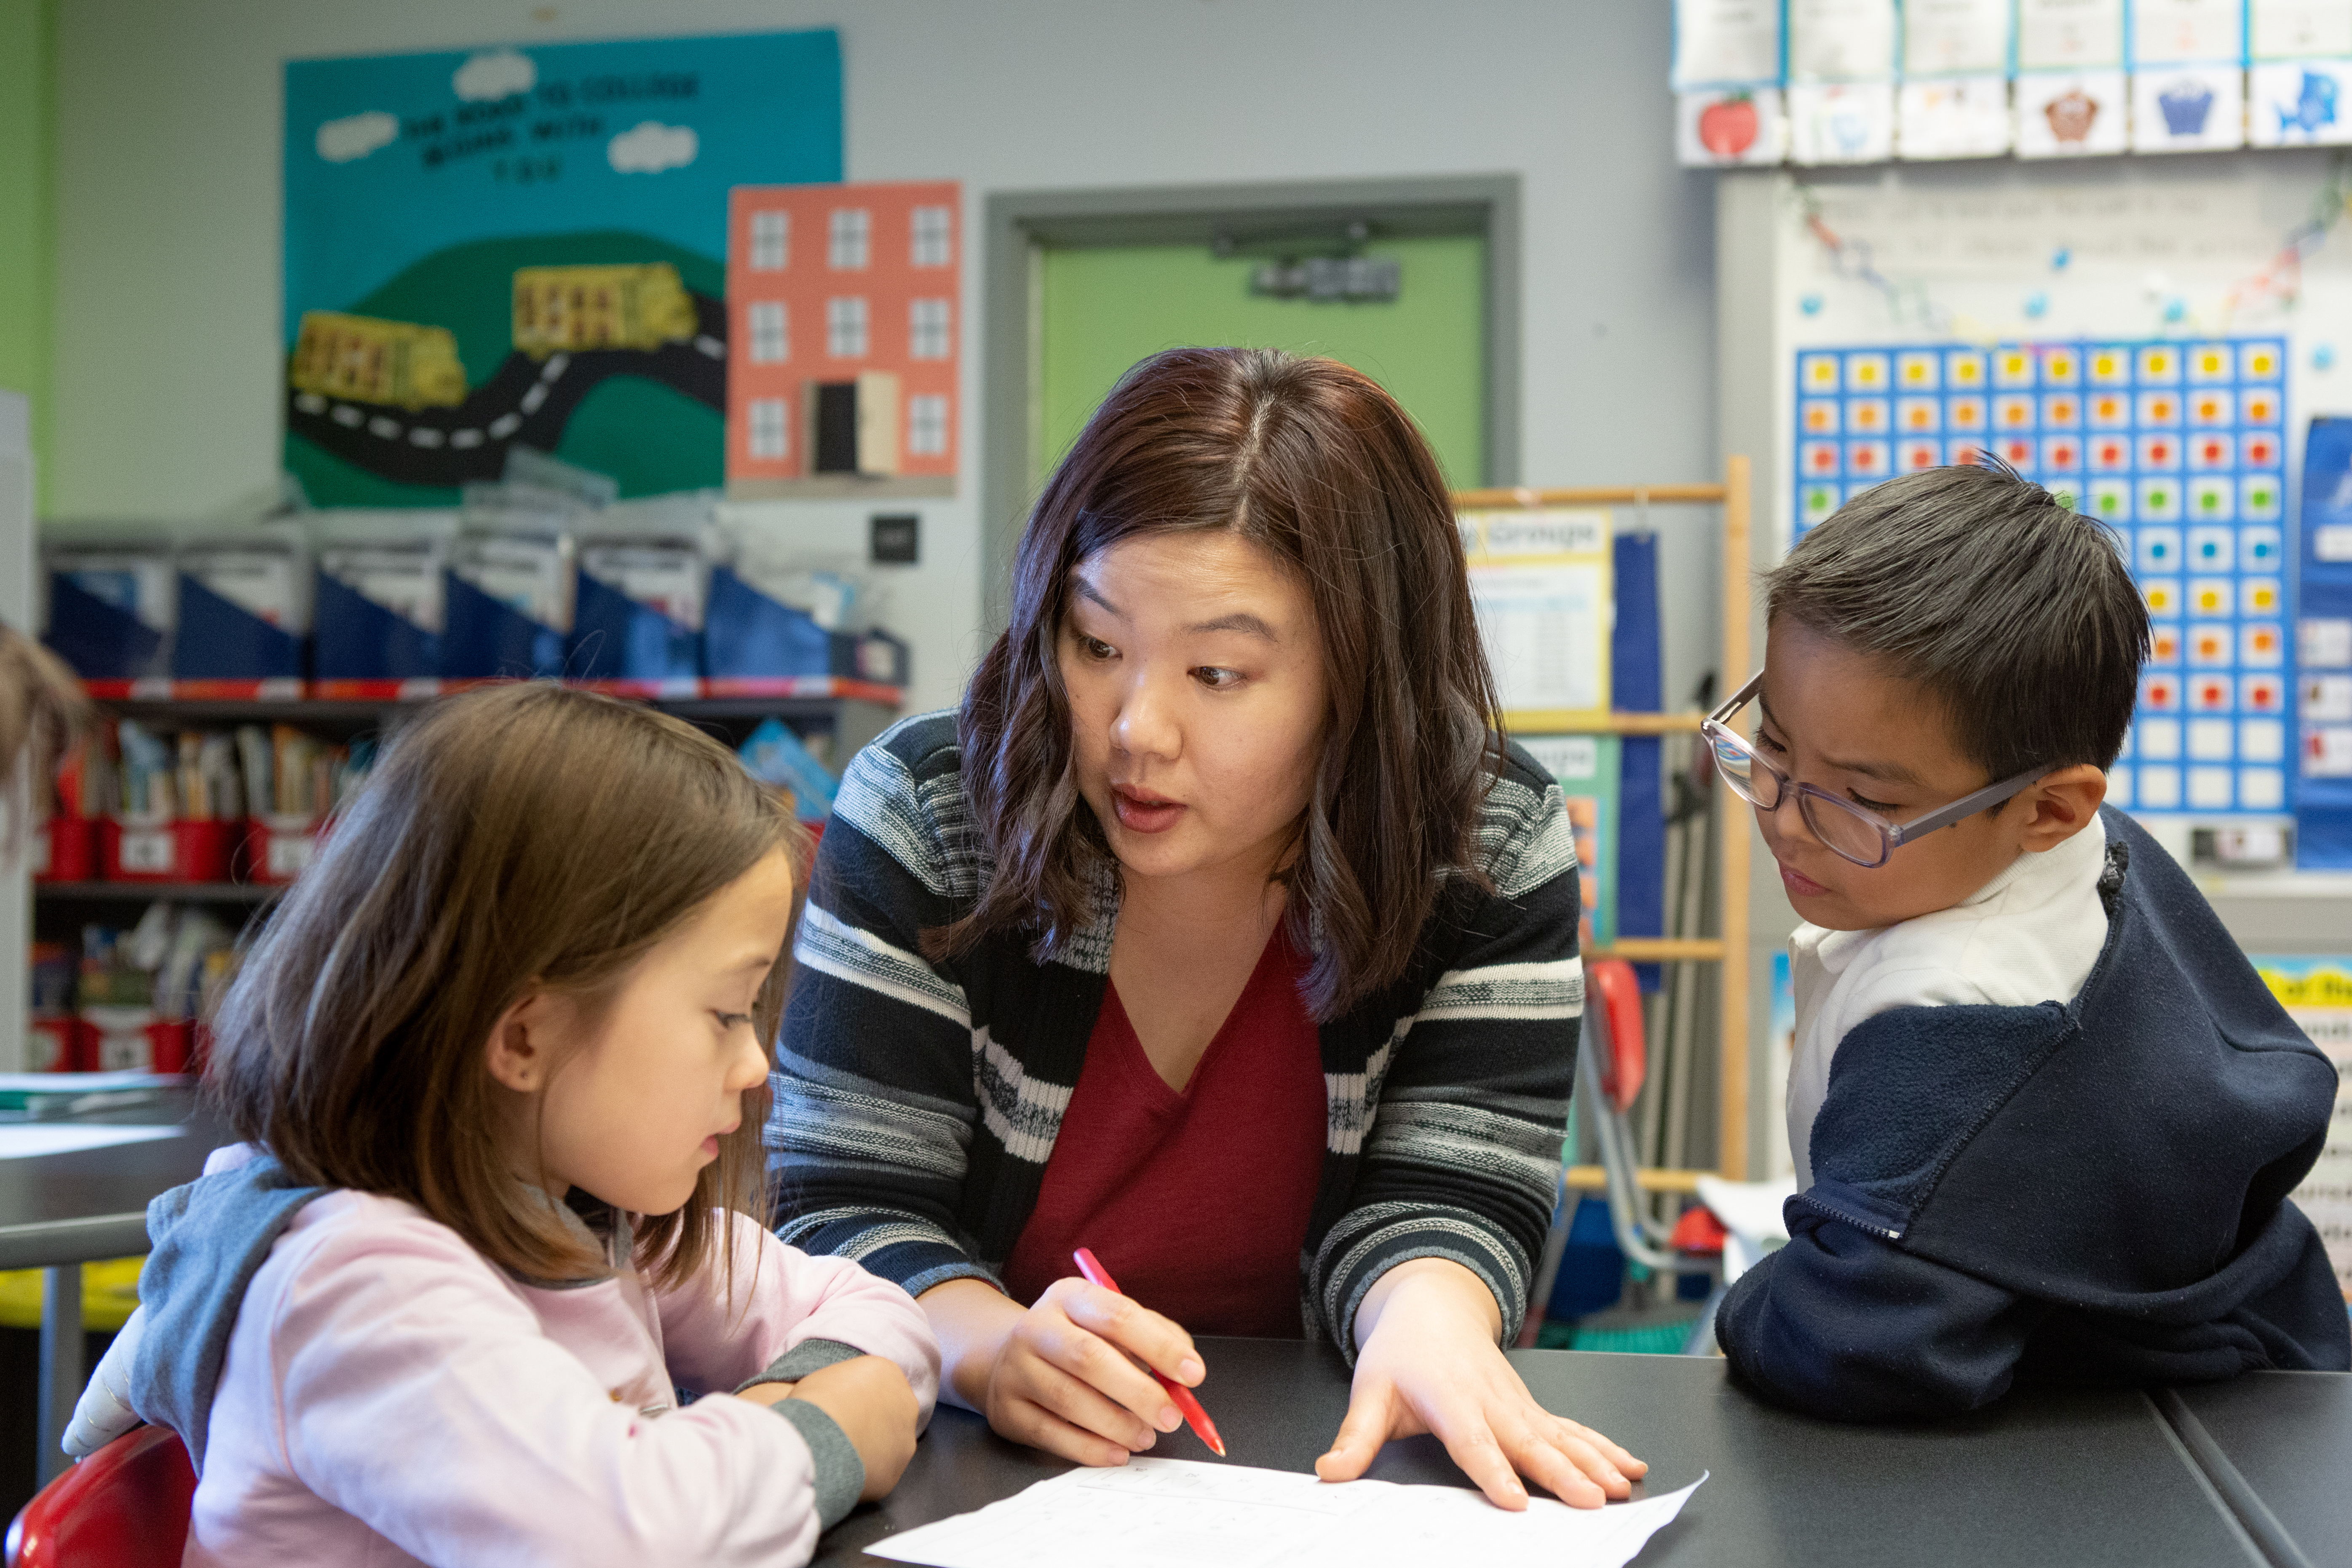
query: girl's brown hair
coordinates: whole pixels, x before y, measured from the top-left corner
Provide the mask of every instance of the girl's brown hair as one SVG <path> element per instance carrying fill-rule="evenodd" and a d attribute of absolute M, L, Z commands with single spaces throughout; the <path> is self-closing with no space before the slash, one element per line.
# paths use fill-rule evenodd
<path fill-rule="evenodd" d="M 1448 875 L 1475 879 L 1477 811 L 1500 762 L 1494 688 L 1473 616 L 1460 538 L 1440 468 L 1408 416 L 1374 381 L 1339 363 L 1261 350 L 1192 348 L 1166 352 L 1134 366 L 1097 411 L 1037 500 L 1015 558 L 1011 624 L 984 658 L 959 714 L 963 777 L 993 864 L 973 912 L 933 939 L 940 954 L 962 952 L 988 933 L 1023 931 L 1046 952 L 1093 914 L 1093 887 L 1117 865 L 1074 776 L 1071 710 L 1056 658 L 1073 568 L 1099 550 L 1144 533 L 1229 530 L 1262 547 L 1305 585 L 1318 625 L 1331 709 L 1294 861 L 1286 921 L 1302 949 L 1318 939 L 1304 993 L 1313 1016 L 1326 1021 L 1402 978 Z"/>
<path fill-rule="evenodd" d="M 509 1098 L 488 1073 L 485 1050 L 497 1019 L 531 990 L 558 991 L 598 1006 L 634 963 L 776 848 L 799 856 L 800 834 L 787 808 L 717 742 L 676 719 L 634 705 L 545 683 L 517 683 L 451 698 L 428 710 L 398 735 L 248 956 L 216 1017 L 209 1089 L 241 1138 L 267 1146 L 298 1182 L 396 1195 L 452 1227 L 494 1264 L 528 1279 L 574 1279 L 601 1267 L 523 1187 L 504 1132 Z M 636 1226 L 636 1261 L 663 1283 L 678 1282 L 726 1246 L 720 1210 L 764 1215 L 760 1135 L 769 1100 L 765 1082 L 744 1094 L 743 1118 L 682 1208 Z M 780 961 L 763 986 L 754 1017 L 762 1042 L 774 1038 L 787 964 Z"/>

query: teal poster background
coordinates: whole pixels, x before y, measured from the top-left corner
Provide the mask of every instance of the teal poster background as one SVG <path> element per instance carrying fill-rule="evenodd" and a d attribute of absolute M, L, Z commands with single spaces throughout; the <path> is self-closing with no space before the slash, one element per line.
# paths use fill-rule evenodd
<path fill-rule="evenodd" d="M 498 477 L 508 447 L 520 442 L 615 476 L 626 496 L 722 483 L 728 194 L 733 184 L 837 182 L 843 175 L 838 35 L 816 31 L 534 46 L 287 64 L 283 347 L 287 354 L 285 463 L 318 505 L 449 505 L 466 480 Z M 571 306 L 534 340 L 526 330 L 525 296 Z"/>

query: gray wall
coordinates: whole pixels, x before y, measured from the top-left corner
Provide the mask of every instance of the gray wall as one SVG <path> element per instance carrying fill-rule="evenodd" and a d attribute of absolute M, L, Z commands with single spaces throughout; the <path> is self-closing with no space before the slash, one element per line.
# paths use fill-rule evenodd
<path fill-rule="evenodd" d="M 268 483 L 276 467 L 281 62 L 303 57 L 656 34 L 836 25 L 844 37 L 848 177 L 961 179 L 971 235 L 990 191 L 1517 172 L 1526 195 L 1521 481 L 1539 485 L 1701 479 L 1717 471 L 1713 355 L 1713 176 L 1675 168 L 1666 81 L 1670 6 L 1657 0 L 568 0 L 559 5 L 454 0 L 74 0 L 59 16 L 55 510 L 60 520 L 190 520 Z M 925 561 L 894 583 L 895 618 L 916 642 L 918 704 L 952 701 L 978 649 L 981 422 L 1022 412 L 978 408 L 981 268 L 967 260 L 964 472 L 957 499 L 923 503 Z M 1664 511 L 1670 702 L 1685 697 L 1714 652 L 1713 516 Z M 778 520 L 860 547 L 864 507 L 803 505 Z"/>

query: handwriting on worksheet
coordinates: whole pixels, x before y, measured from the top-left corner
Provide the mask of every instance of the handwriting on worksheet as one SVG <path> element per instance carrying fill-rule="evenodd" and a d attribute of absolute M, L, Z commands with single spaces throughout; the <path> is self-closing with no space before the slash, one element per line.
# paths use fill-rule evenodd
<path fill-rule="evenodd" d="M 866 1548 L 873 1555 L 938 1568 L 1263 1568 L 1326 1562 L 1355 1568 L 1423 1568 L 1432 1562 L 1475 1562 L 1490 1568 L 1622 1568 L 1678 1511 L 1706 1477 L 1671 1494 L 1596 1510 L 1578 1510 L 1538 1497 L 1523 1514 L 1503 1511 L 1466 1489 L 1369 1481 L 1328 1486 L 1307 1474 L 1190 1461 L 1139 1458 L 1119 1468 L 1073 1470 L 979 1510 L 898 1534 Z"/>

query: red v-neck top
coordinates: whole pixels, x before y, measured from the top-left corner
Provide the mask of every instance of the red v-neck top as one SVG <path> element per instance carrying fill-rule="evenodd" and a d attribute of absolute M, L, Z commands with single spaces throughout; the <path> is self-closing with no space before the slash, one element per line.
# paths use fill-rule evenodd
<path fill-rule="evenodd" d="M 1013 1300 L 1029 1304 L 1055 1279 L 1077 1273 L 1070 1256 L 1080 1246 L 1092 1248 L 1126 1293 L 1197 1334 L 1297 1338 L 1302 1331 L 1300 1254 L 1324 1162 L 1328 1110 L 1318 1032 L 1297 993 L 1305 963 L 1277 931 L 1183 1091 L 1172 1089 L 1150 1063 L 1114 987 L 1108 986 L 1075 1089 L 1048 1160 L 1038 1200 L 1005 1266 L 1003 1279 Z"/>

